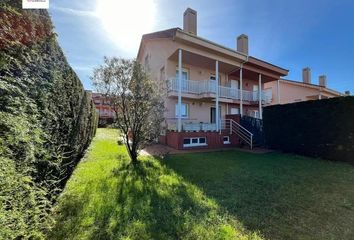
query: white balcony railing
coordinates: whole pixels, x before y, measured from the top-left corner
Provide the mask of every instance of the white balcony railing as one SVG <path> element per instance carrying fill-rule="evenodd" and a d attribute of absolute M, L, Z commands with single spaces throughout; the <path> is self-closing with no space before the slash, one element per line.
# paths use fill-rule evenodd
<path fill-rule="evenodd" d="M 182 93 L 201 94 L 216 94 L 216 81 L 208 80 L 199 81 L 189 80 L 182 80 Z M 236 100 L 240 100 L 240 96 L 242 95 L 244 101 L 254 102 L 259 100 L 259 91 L 253 91 L 241 90 L 229 87 L 223 86 L 219 86 L 219 97 L 223 98 L 227 98 Z M 262 90 L 261 94 L 263 103 L 270 103 L 272 99 L 272 93 L 271 89 Z M 178 80 L 174 78 L 170 78 L 168 81 L 168 87 L 169 91 L 178 91 Z"/>
<path fill-rule="evenodd" d="M 183 120 L 182 123 L 182 131 L 192 132 L 207 131 L 216 131 L 216 124 L 214 123 L 199 122 L 195 121 L 187 120 Z M 177 131 L 178 127 L 178 121 L 176 120 L 168 120 L 167 123 L 167 129 L 171 131 Z"/>

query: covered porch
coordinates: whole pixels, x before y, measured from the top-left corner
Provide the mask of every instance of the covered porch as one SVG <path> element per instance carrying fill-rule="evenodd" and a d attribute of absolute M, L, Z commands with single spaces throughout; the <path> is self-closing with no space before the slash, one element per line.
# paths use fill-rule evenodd
<path fill-rule="evenodd" d="M 245 105 L 253 105 L 258 107 L 258 117 L 262 119 L 262 105 L 272 102 L 272 94 L 271 89 L 264 89 L 264 82 L 277 80 L 278 76 L 274 75 L 262 69 L 258 69 L 248 63 L 250 58 L 244 54 L 242 58 L 232 59 L 219 55 L 211 54 L 188 47 L 187 49 L 181 48 L 176 50 L 167 60 L 171 62 L 170 69 L 166 71 L 167 88 L 169 97 L 176 97 L 178 101 L 176 110 L 177 116 L 176 122 L 173 126 L 179 133 L 184 129 L 198 130 L 209 129 L 215 129 L 215 131 L 221 130 L 221 124 L 217 121 L 213 123 L 206 123 L 196 118 L 196 122 L 189 122 L 184 121 L 182 111 L 182 99 L 188 98 L 215 102 L 215 110 L 216 119 L 220 119 L 221 114 L 219 108 L 220 104 L 225 102 L 232 103 L 237 103 L 239 106 L 239 112 L 241 115 L 245 114 Z"/>
<path fill-rule="evenodd" d="M 181 105 L 181 131 L 217 131 L 222 129 L 222 119 L 226 119 L 228 115 L 232 114 L 235 115 L 240 115 L 240 107 L 239 103 L 219 102 L 218 109 L 219 107 L 219 114 L 217 118 L 216 110 L 216 104 L 215 99 L 198 99 L 183 97 Z M 178 99 L 175 97 L 170 97 L 165 102 L 167 111 L 165 113 L 165 129 L 169 131 L 178 131 Z M 244 110 L 246 114 L 250 116 L 254 116 L 251 111 L 258 110 L 257 106 L 253 106 L 247 105 Z M 219 119 L 219 130 L 217 127 L 217 119 Z"/>

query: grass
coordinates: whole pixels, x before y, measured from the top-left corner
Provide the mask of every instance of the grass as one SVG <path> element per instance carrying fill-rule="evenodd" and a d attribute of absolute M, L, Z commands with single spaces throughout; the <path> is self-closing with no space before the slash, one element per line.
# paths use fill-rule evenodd
<path fill-rule="evenodd" d="M 172 169 L 186 180 L 197 186 L 209 197 L 213 199 L 230 214 L 238 219 L 250 231 L 258 231 L 268 239 L 354 239 L 354 166 L 342 163 L 337 163 L 278 153 L 256 154 L 234 151 L 226 152 L 200 153 L 170 156 L 165 162 L 166 166 Z"/>
<path fill-rule="evenodd" d="M 354 239 L 354 166 L 277 153 L 263 154 L 255 154 L 233 151 L 173 155 L 161 160 L 150 157 L 143 158 L 140 167 L 134 168 L 128 164 L 128 157 L 124 146 L 116 146 L 117 133 L 113 130 L 99 129 L 86 157 L 78 166 L 60 198 L 55 210 L 56 224 L 47 239 L 207 239 Z"/>
<path fill-rule="evenodd" d="M 215 200 L 209 198 L 196 186 L 186 181 L 172 170 L 163 165 L 159 160 L 151 157 L 143 158 L 140 166 L 135 168 L 128 164 L 128 157 L 124 146 L 116 145 L 117 134 L 112 130 L 99 128 L 97 134 L 86 157 L 78 166 L 60 198 L 55 211 L 56 225 L 49 235 L 48 239 L 133 239 L 141 240 L 148 239 L 261 239 L 257 233 L 246 231 L 238 220 L 230 215 L 217 204 Z"/>

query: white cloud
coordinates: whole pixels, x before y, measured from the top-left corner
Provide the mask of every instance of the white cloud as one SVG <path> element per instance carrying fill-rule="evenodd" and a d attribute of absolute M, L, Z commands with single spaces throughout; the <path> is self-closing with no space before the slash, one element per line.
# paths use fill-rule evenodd
<path fill-rule="evenodd" d="M 90 2 L 84 1 L 77 5 L 68 4 L 64 1 L 59 4 L 51 4 L 50 9 L 54 13 L 66 15 L 68 18 L 79 17 L 86 23 L 85 27 L 90 29 L 92 39 L 97 38 L 101 39 L 100 41 L 107 43 L 104 49 L 110 49 L 114 51 L 111 55 L 119 55 L 125 57 L 132 57 L 136 56 L 142 35 L 154 31 L 157 23 L 157 0 L 131 0 L 127 1 L 117 0 L 91 0 Z"/>
<path fill-rule="evenodd" d="M 53 5 L 53 6 L 49 7 L 55 11 L 59 11 L 68 14 L 83 17 L 98 17 L 95 11 L 81 10 L 69 8 L 63 7 L 61 7 Z"/>

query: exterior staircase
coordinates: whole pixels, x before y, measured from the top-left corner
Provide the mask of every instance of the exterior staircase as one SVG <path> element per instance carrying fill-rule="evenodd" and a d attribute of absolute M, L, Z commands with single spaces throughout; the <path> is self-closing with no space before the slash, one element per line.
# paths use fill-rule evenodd
<path fill-rule="evenodd" d="M 226 120 L 222 120 L 221 127 L 222 125 L 222 129 L 225 129 L 230 131 L 230 134 L 236 134 L 239 138 L 241 142 L 249 146 L 251 150 L 253 149 L 254 145 L 253 134 L 239 123 L 232 119 L 224 119 Z"/>
<path fill-rule="evenodd" d="M 263 147 L 265 144 L 263 129 L 263 121 L 260 119 L 255 118 L 247 116 L 244 116 L 240 117 L 240 123 L 232 119 L 228 119 L 222 120 L 221 127 L 222 125 L 222 129 L 230 131 L 230 134 L 236 134 L 239 138 L 240 144 L 241 146 L 245 145 L 249 146 L 251 150 L 256 147 Z"/>

